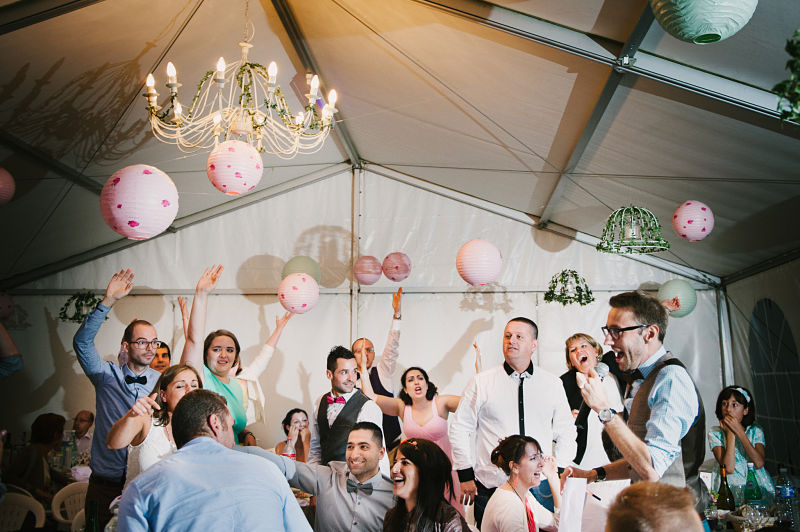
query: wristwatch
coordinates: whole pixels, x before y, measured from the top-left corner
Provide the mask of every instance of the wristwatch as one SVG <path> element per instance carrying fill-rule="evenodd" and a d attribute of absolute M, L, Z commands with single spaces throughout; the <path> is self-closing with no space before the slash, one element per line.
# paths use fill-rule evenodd
<path fill-rule="evenodd" d="M 598 414 L 599 419 L 604 425 L 613 419 L 618 412 L 611 408 L 602 409 Z"/>
<path fill-rule="evenodd" d="M 596 478 L 595 482 L 598 482 L 605 481 L 606 477 L 606 470 L 602 467 L 597 467 L 593 469 L 596 473 Z"/>

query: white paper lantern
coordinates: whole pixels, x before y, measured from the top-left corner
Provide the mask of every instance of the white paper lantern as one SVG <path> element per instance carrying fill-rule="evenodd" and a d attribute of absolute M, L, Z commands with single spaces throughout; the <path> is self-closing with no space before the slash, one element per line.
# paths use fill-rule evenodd
<path fill-rule="evenodd" d="M 316 281 L 309 275 L 305 273 L 293 273 L 289 275 L 280 283 L 278 291 L 278 297 L 281 304 L 286 310 L 296 314 L 301 314 L 309 311 L 317 303 L 319 296 L 319 287 Z"/>
<path fill-rule="evenodd" d="M 174 184 L 167 174 L 152 166 L 139 164 L 126 167 L 114 173 L 105 184 L 100 196 L 101 212 L 106 222 L 113 230 L 129 239 L 142 240 L 150 238 L 163 232 L 174 220 L 178 211 L 178 192 Z"/>
<path fill-rule="evenodd" d="M 248 192 L 257 186 L 263 174 L 263 163 L 260 155 L 256 149 L 248 143 L 236 140 L 228 140 L 217 145 L 210 154 L 207 163 L 207 174 L 214 187 L 227 195 L 238 195 Z"/>
<path fill-rule="evenodd" d="M 15 192 L 15 181 L 9 172 L 4 168 L 0 168 L 0 205 L 8 203 L 12 198 Z"/>
<path fill-rule="evenodd" d="M 493 282 L 499 274 L 502 266 L 502 257 L 498 248 L 488 241 L 480 239 L 473 239 L 464 244 L 457 253 L 456 264 L 459 275 L 468 283 L 472 285 L 482 285 Z"/>
<path fill-rule="evenodd" d="M 321 270 L 319 264 L 313 259 L 307 256 L 301 256 L 296 256 L 289 260 L 283 267 L 281 277 L 282 279 L 293 273 L 306 273 L 315 279 L 318 284 L 321 280 Z"/>
<path fill-rule="evenodd" d="M 705 204 L 695 200 L 690 200 L 685 202 L 677 208 L 673 215 L 672 224 L 674 229 L 679 236 L 690 242 L 694 242 L 702 240 L 714 229 L 715 220 L 712 210 Z"/>
<path fill-rule="evenodd" d="M 677 296 L 680 303 L 680 309 L 670 312 L 670 317 L 684 317 L 694 310 L 697 302 L 697 296 L 695 291 L 688 282 L 681 279 L 674 279 L 664 283 L 660 288 L 658 292 L 658 301 L 671 300 Z"/>
<path fill-rule="evenodd" d="M 651 7 L 656 19 L 665 31 L 680 40 L 697 44 L 706 44 L 723 40 L 733 35 L 746 25 L 752 16 L 757 6 L 757 0 L 650 0 Z"/>
<path fill-rule="evenodd" d="M 353 268 L 354 272 L 354 276 L 359 283 L 363 285 L 371 285 L 375 283 L 380 279 L 382 272 L 381 262 L 375 256 L 361 256 L 356 261 Z"/>
<path fill-rule="evenodd" d="M 0 293 L 0 319 L 4 319 L 8 317 L 12 314 L 14 308 L 14 304 L 13 300 L 9 294 L 5 293 Z"/>
<path fill-rule="evenodd" d="M 395 282 L 399 282 L 405 279 L 409 276 L 411 269 L 411 263 L 410 259 L 406 254 L 399 252 L 393 252 L 386 256 L 382 264 L 382 269 L 387 278 Z"/>

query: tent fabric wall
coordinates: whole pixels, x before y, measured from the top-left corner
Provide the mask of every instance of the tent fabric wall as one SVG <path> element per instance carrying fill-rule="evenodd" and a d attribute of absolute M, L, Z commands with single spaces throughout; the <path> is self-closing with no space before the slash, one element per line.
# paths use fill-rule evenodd
<path fill-rule="evenodd" d="M 126 266 L 135 269 L 137 286 L 133 294 L 117 304 L 96 339 L 102 356 L 114 360 L 124 325 L 136 316 L 153 320 L 161 338 L 173 344 L 175 361 L 182 346 L 180 317 L 175 305 L 175 294 L 190 294 L 203 267 L 219 261 L 226 268 L 215 295 L 210 299 L 207 329 L 228 328 L 238 334 L 245 366 L 274 328 L 274 317 L 282 312 L 275 295 L 283 263 L 296 254 L 308 254 L 319 261 L 323 274 L 320 300 L 311 312 L 291 318 L 274 357 L 260 381 L 267 396 L 266 422 L 253 430 L 261 443 L 269 447 L 284 437 L 278 423 L 288 409 L 299 405 L 310 411 L 311 401 L 328 388 L 323 363 L 330 347 L 367 335 L 381 350 L 391 321 L 391 292 L 404 286 L 400 370 L 415 364 L 426 368 L 442 393 L 459 394 L 474 373 L 474 340 L 480 345 L 484 369 L 500 362 L 502 331 L 508 319 L 520 315 L 532 318 L 540 325 L 540 344 L 535 363 L 557 375 L 564 371 L 564 339 L 577 331 L 587 332 L 600 339 L 600 326 L 605 323 L 608 297 L 616 292 L 643 287 L 652 289 L 676 275 L 620 256 L 600 254 L 591 247 L 446 197 L 368 172 L 342 174 L 158 238 L 28 284 L 28 294 L 15 298 L 30 317 L 31 328 L 11 332 L 25 354 L 26 369 L 3 384 L 0 399 L 14 405 L 22 395 L 29 399 L 15 419 L 5 408 L 0 423 L 15 432 L 25 430 L 38 412 L 57 411 L 72 417 L 78 409 L 93 406 L 93 391 L 74 358 L 70 342 L 78 324 L 61 323 L 54 317 L 69 292 L 86 288 L 102 289 L 112 273 Z M 698 289 L 698 306 L 688 317 L 671 320 L 665 344 L 684 361 L 697 382 L 713 421 L 713 400 L 722 384 L 715 291 Z M 486 238 L 499 247 L 505 260 L 498 282 L 485 287 L 470 287 L 459 278 L 454 266 L 458 247 L 472 238 Z M 373 286 L 358 288 L 351 279 L 350 267 L 357 254 L 371 254 L 381 258 L 392 251 L 405 251 L 414 263 L 410 277 L 400 285 L 383 278 Z M 567 266 L 579 270 L 593 287 L 597 301 L 585 307 L 545 303 L 542 298 L 551 276 Z"/>

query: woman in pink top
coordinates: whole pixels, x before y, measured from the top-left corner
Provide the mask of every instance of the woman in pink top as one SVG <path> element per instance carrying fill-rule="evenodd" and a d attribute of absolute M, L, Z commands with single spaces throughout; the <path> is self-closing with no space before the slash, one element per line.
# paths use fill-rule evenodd
<path fill-rule="evenodd" d="M 398 398 L 384 396 L 375 394 L 368 379 L 361 379 L 363 391 L 368 397 L 376 402 L 385 414 L 402 417 L 403 431 L 407 438 L 420 438 L 429 440 L 437 444 L 446 454 L 452 463 L 451 445 L 448 436 L 447 416 L 457 409 L 461 397 L 453 395 L 437 395 L 437 387 L 430 382 L 427 373 L 420 367 L 410 367 L 403 374 L 401 378 L 402 389 Z M 460 484 L 453 470 L 453 483 L 456 491 L 455 497 L 449 502 L 463 514 L 463 507 L 460 503 Z M 362 375 L 366 375 L 365 358 L 362 357 Z"/>

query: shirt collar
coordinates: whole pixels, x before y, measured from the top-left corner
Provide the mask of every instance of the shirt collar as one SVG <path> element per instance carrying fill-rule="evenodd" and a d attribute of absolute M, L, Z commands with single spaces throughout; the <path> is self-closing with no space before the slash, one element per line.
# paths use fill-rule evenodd
<path fill-rule="evenodd" d="M 343 397 L 345 400 L 345 402 L 348 402 L 349 400 L 357 390 L 358 389 L 354 388 L 353 391 L 339 395 L 339 397 Z M 334 397 L 332 390 L 328 395 L 331 397 Z"/>
<path fill-rule="evenodd" d="M 507 374 L 507 375 L 512 376 L 522 376 L 518 372 L 511 367 L 508 363 L 504 361 L 503 368 Z M 534 367 L 531 361 L 526 369 L 522 374 L 523 375 L 527 374 L 529 378 L 532 377 L 534 372 Z"/>
<path fill-rule="evenodd" d="M 645 361 L 641 363 L 637 369 L 641 372 L 643 378 L 647 378 L 653 369 L 656 363 L 666 354 L 666 348 L 662 345 L 658 350 Z"/>

